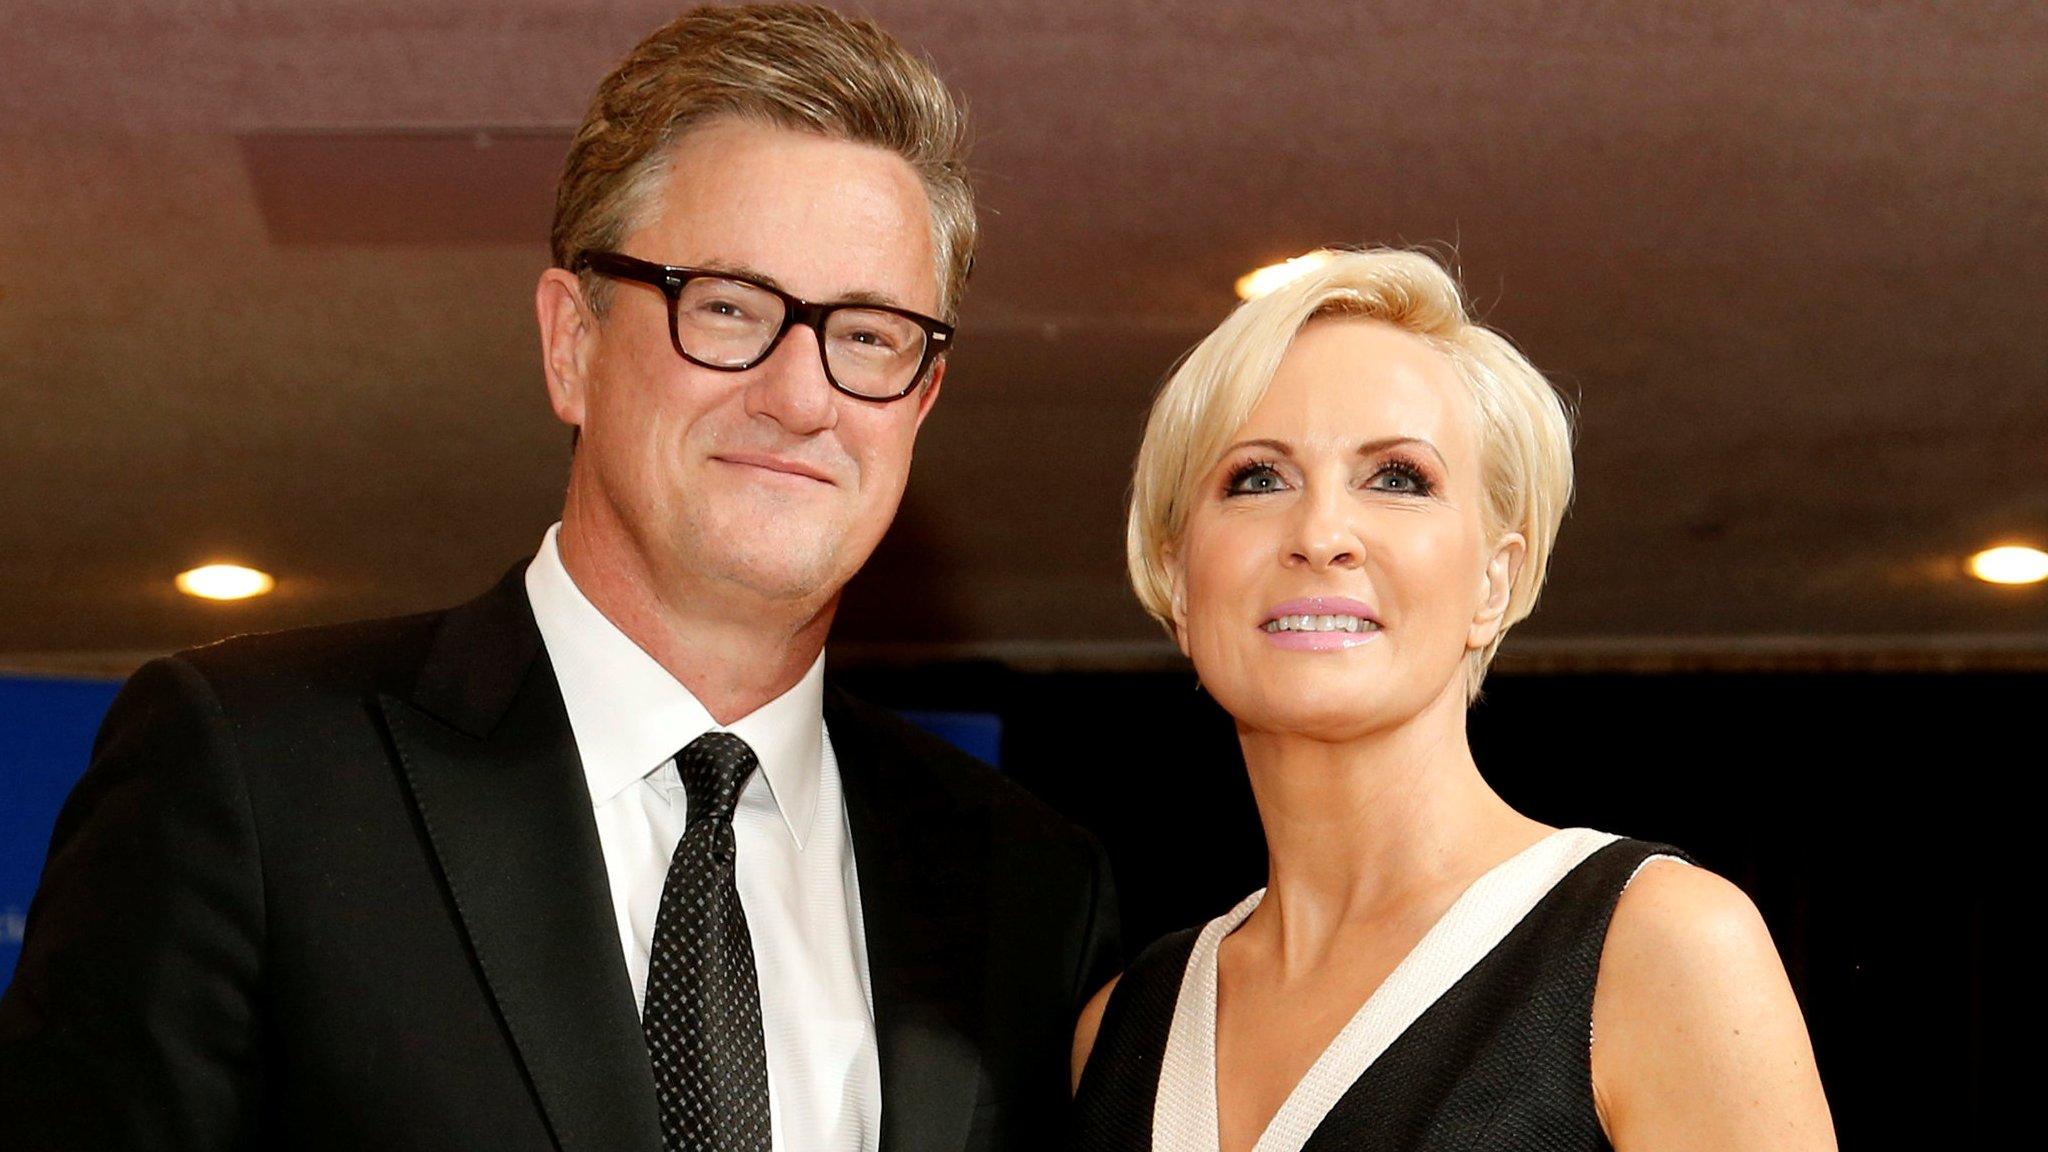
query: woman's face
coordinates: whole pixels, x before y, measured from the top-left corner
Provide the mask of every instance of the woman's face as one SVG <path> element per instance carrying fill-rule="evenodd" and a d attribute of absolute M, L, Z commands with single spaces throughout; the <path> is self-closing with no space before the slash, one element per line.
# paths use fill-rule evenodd
<path fill-rule="evenodd" d="M 1489 542 L 1484 529 L 1477 416 L 1450 360 L 1422 339 L 1381 321 L 1327 317 L 1310 323 L 1296 336 L 1265 395 L 1203 484 L 1169 565 L 1175 576 L 1175 616 L 1180 641 L 1208 691 L 1246 728 L 1343 741 L 1397 725 L 1435 704 L 1464 710 L 1463 658 L 1496 634 L 1523 546 L 1519 535 Z"/>

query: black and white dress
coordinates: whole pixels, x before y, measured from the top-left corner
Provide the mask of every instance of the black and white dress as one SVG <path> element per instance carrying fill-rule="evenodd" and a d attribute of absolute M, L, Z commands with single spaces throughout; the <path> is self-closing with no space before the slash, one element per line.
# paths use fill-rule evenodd
<path fill-rule="evenodd" d="M 1298 1083 L 1257 1142 L 1255 1152 L 1451 1152 L 1591 1152 L 1610 1148 L 1594 1108 L 1590 1067 L 1592 999 L 1606 929 L 1622 892 L 1648 859 L 1681 856 L 1670 848 L 1585 829 L 1563 829 L 1488 871 L 1468 888 L 1361 1007 Z M 1167 936 L 1138 956 L 1112 993 L 1076 1096 L 1074 1147 L 1080 1152 L 1218 1152 L 1215 1048 L 1217 947 L 1261 902 L 1263 889 L 1208 925 Z"/>

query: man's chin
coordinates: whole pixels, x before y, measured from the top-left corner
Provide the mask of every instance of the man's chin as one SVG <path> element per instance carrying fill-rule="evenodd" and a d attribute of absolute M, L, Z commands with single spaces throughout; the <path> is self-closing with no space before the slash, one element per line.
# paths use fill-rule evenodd
<path fill-rule="evenodd" d="M 835 597 L 851 574 L 828 553 L 776 552 L 771 549 L 750 549 L 745 553 L 725 555 L 721 562 L 708 566 L 719 581 L 756 599 L 800 610 L 807 605 L 819 605 Z"/>
<path fill-rule="evenodd" d="M 729 589 L 740 601 L 756 601 L 773 610 L 823 607 L 859 569 L 880 539 L 869 540 L 850 523 L 843 507 L 829 509 L 830 515 L 796 501 L 770 502 L 736 499 L 721 501 L 711 515 L 675 524 L 669 561 L 676 576 L 684 581 Z"/>

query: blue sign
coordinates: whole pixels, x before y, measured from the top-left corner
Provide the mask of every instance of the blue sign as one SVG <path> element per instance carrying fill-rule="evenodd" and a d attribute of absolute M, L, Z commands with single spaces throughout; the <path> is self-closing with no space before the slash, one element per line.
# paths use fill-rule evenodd
<path fill-rule="evenodd" d="M 900 711 L 899 715 L 911 724 L 952 744 L 956 747 L 992 766 L 1000 767 L 1001 717 L 993 713 L 945 711 Z"/>
<path fill-rule="evenodd" d="M 0 988 L 11 978 L 20 950 L 26 914 L 42 866 L 59 806 L 87 765 L 94 735 L 119 686 L 116 682 L 0 677 Z"/>

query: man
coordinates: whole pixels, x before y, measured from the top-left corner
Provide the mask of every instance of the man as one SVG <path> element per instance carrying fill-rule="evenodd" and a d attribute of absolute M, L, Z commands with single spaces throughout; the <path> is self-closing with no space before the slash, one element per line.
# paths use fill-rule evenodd
<path fill-rule="evenodd" d="M 10 1148 L 848 1149 L 1046 1148 L 1059 1140 L 1072 1018 L 1117 962 L 1110 877 L 1094 841 L 969 759 L 822 684 L 822 648 L 839 594 L 894 517 L 917 429 L 935 401 L 975 232 L 957 111 L 937 77 L 874 26 L 811 8 L 700 9 L 652 35 L 604 82 L 570 153 L 537 302 L 549 399 L 577 436 L 564 515 L 533 558 L 479 599 L 439 614 L 230 641 L 151 663 L 128 683 L 59 822 L 13 984 L 0 1004 L 0 1113 Z"/>

